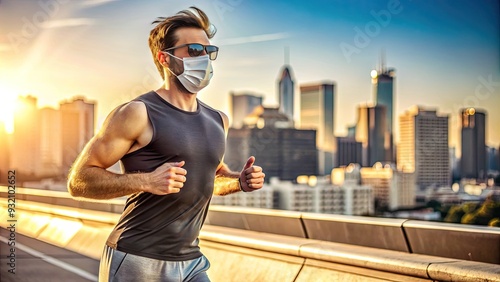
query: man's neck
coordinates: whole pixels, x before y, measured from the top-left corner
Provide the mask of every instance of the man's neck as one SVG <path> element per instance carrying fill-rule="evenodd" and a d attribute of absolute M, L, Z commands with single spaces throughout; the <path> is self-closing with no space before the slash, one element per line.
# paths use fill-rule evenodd
<path fill-rule="evenodd" d="M 197 111 L 197 103 L 196 99 L 197 95 L 189 93 L 184 93 L 180 91 L 174 87 L 168 89 L 163 86 L 156 91 L 161 97 L 174 106 L 184 111 L 193 112 Z"/>

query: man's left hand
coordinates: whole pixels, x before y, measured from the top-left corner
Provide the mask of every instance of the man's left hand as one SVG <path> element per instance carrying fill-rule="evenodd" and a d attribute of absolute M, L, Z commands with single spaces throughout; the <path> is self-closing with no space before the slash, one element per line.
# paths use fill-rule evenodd
<path fill-rule="evenodd" d="M 253 155 L 247 161 L 243 169 L 240 174 L 240 181 L 241 187 L 244 192 L 251 192 L 262 188 L 264 184 L 264 180 L 265 176 L 261 167 L 259 166 L 254 166 L 255 158 Z"/>

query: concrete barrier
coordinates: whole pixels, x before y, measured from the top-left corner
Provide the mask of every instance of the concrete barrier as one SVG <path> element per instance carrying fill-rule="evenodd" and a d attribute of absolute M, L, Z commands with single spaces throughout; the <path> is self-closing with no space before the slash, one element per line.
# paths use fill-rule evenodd
<path fill-rule="evenodd" d="M 424 254 L 481 262 L 500 264 L 500 228 L 494 227 L 478 226 L 459 224 L 453 224 L 410 220 L 403 223 L 403 227 L 407 236 L 408 243 L 413 253 Z"/>
<path fill-rule="evenodd" d="M 498 258 L 500 254 L 500 228 L 491 228 L 410 220 L 342 216 L 234 207 L 212 206 L 207 217 L 207 222 L 200 235 L 203 250 L 213 263 L 210 272 L 213 281 L 236 281 L 236 277 L 248 281 L 259 281 L 263 276 L 278 281 L 300 281 L 341 279 L 409 281 L 431 280 L 468 281 L 500 281 L 500 270 Z M 124 204 L 124 200 L 96 203 L 74 201 L 67 193 L 30 189 L 20 189 L 16 195 L 17 232 L 99 259 L 105 240 L 117 221 Z M 8 218 L 6 198 L 0 198 L 0 218 Z M 260 268 L 250 270 L 246 269 L 247 265 L 255 265 Z M 7 221 L 2 219 L 0 226 L 6 227 Z M 5 189 L 0 195 L 6 196 Z M 98 210 L 82 209 L 85 207 Z"/>
<path fill-rule="evenodd" d="M 16 231 L 24 235 L 64 248 L 77 252 L 95 259 L 100 259 L 103 247 L 108 236 L 118 219 L 120 215 L 113 213 L 81 209 L 79 208 L 65 207 L 43 203 L 21 200 L 16 200 Z M 8 218 L 6 205 L 7 201 L 5 198 L 0 198 L 0 216 L 3 218 Z M 8 227 L 8 222 L 2 219 L 0 226 L 6 228 Z"/>

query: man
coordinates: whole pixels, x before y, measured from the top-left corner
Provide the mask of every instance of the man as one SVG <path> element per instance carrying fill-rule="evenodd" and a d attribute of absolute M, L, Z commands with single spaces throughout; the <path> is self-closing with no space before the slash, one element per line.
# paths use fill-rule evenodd
<path fill-rule="evenodd" d="M 155 63 L 164 79 L 164 85 L 159 89 L 142 95 L 130 102 L 120 106 L 110 113 L 99 133 L 90 140 L 71 169 L 68 181 L 68 188 L 72 196 L 81 198 L 106 199 L 129 195 L 123 214 L 108 239 L 101 260 L 99 281 L 209 281 L 206 272 L 210 264 L 200 251 L 198 245 L 198 235 L 205 219 L 212 194 L 225 195 L 240 191 L 249 192 L 262 188 L 265 176 L 261 167 L 253 165 L 256 158 L 250 157 L 241 172 L 232 172 L 222 161 L 225 147 L 228 119 L 226 115 L 209 107 L 196 98 L 197 92 L 207 85 L 212 75 L 211 60 L 217 59 L 218 47 L 210 45 L 209 39 L 215 34 L 215 29 L 210 23 L 205 13 L 192 6 L 192 10 L 184 10 L 171 17 L 158 19 L 150 34 L 149 43 Z M 126 173 L 116 174 L 105 170 L 120 159 Z"/>

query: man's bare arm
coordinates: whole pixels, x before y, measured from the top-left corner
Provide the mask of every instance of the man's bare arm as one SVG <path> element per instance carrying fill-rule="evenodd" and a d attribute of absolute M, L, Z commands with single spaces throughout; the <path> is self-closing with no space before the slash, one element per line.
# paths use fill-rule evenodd
<path fill-rule="evenodd" d="M 217 168 L 213 194 L 221 196 L 235 193 L 240 191 L 249 192 L 262 188 L 263 186 L 265 174 L 262 172 L 262 168 L 257 166 L 253 166 L 255 159 L 252 155 L 248 160 L 241 172 L 231 171 L 227 165 L 222 161 Z M 223 112 L 219 112 L 222 119 L 226 136 L 227 138 L 229 119 Z"/>
<path fill-rule="evenodd" d="M 143 146 L 147 143 L 148 130 L 151 130 L 147 116 L 145 105 L 140 102 L 132 102 L 114 110 L 108 117 L 99 133 L 91 139 L 80 154 L 70 171 L 68 182 L 68 189 L 71 195 L 78 198 L 107 199 L 123 196 L 143 191 L 161 195 L 179 192 L 185 181 L 186 172 L 182 167 L 185 162 L 173 163 L 166 163 L 150 173 L 118 174 L 105 170 L 115 163 L 134 147 Z"/>
<path fill-rule="evenodd" d="M 254 166 L 255 159 L 252 155 L 248 160 L 241 172 L 234 172 L 229 169 L 226 164 L 222 163 L 216 173 L 214 189 L 214 195 L 223 196 L 241 191 L 250 192 L 258 190 L 263 187 L 265 175 L 260 166 Z"/>

